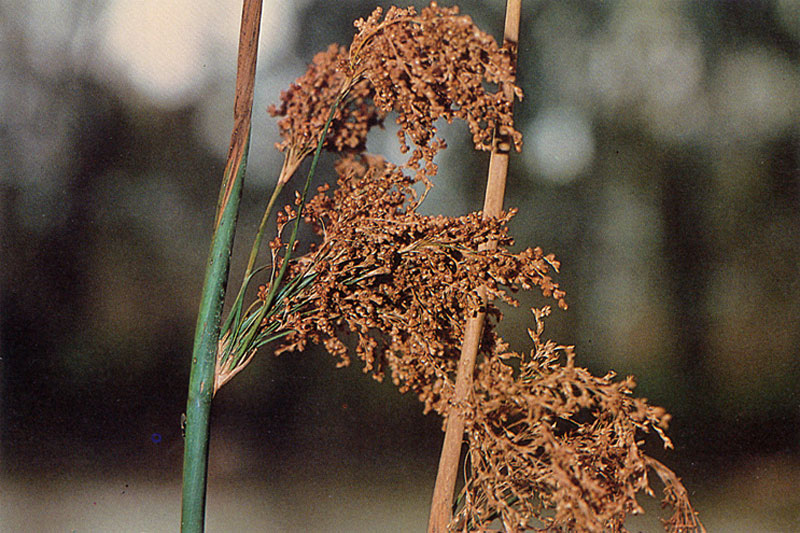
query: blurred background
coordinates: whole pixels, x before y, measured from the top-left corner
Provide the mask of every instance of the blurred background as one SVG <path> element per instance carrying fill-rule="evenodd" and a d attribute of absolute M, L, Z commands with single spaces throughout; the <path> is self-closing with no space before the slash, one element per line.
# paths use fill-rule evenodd
<path fill-rule="evenodd" d="M 790 532 L 800 528 L 800 158 L 800 1 L 524 1 L 518 76 L 526 97 L 515 109 L 525 148 L 512 159 L 506 205 L 520 210 L 513 224 L 519 247 L 539 245 L 562 260 L 560 279 L 571 307 L 549 319 L 549 336 L 577 347 L 581 363 L 598 373 L 636 374 L 639 393 L 672 413 L 673 452 L 652 451 L 682 476 L 709 531 Z M 192 338 L 215 204 L 232 124 L 232 100 L 241 2 L 230 0 L 3 0 L 0 11 L 0 531 L 175 531 L 180 526 L 181 414 L 184 410 Z M 437 417 L 423 416 L 417 400 L 365 377 L 357 366 L 338 371 L 331 356 L 316 350 L 276 357 L 266 350 L 214 400 L 209 489 L 209 531 L 424 531 L 442 435 Z M 265 110 L 328 42 L 350 43 L 353 19 L 369 15 L 376 1 L 269 0 L 264 7 L 251 155 L 234 258 L 232 284 L 237 287 L 252 236 L 281 165 L 275 123 Z M 453 215 L 480 209 L 488 156 L 471 150 L 465 126 L 444 128 L 450 148 L 439 157 L 441 171 L 426 209 Z M 529 307 L 545 301 L 524 295 L 519 310 L 509 310 L 502 331 L 517 350 L 528 350 Z M 461 1 L 460 6 L 481 28 L 502 37 L 504 1 Z M 369 149 L 399 160 L 392 119 L 369 140 Z M 646 519 L 630 524 L 635 531 L 659 531 L 657 503 L 650 502 Z"/>

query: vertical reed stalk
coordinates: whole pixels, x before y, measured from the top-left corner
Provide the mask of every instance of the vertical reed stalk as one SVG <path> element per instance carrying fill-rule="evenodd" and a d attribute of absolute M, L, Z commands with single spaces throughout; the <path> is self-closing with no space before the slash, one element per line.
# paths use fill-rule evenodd
<path fill-rule="evenodd" d="M 478 312 L 467 319 L 457 372 L 454 395 L 448 415 L 445 433 L 432 500 L 428 529 L 428 533 L 445 533 L 452 518 L 452 507 L 463 438 L 465 422 L 461 407 L 468 399 L 469 393 L 472 388 L 474 369 L 485 317 L 484 309 L 482 305 Z M 508 154 L 511 144 L 501 132 L 497 132 L 491 155 L 483 211 L 484 217 L 496 217 L 500 215 L 503 205 L 508 165 Z M 521 0 L 507 0 L 507 5 L 504 36 L 504 43 L 516 53 L 518 42 Z M 485 290 L 481 287 L 478 293 L 484 305 L 487 301 Z M 483 249 L 493 249 L 497 243 L 488 243 Z"/>
<path fill-rule="evenodd" d="M 243 0 L 234 109 L 234 126 L 226 165 L 218 201 L 214 227 L 196 328 L 186 412 L 181 529 L 182 533 L 200 533 L 204 530 L 209 436 L 209 422 L 221 315 L 230 263 L 230 256 L 237 218 L 249 147 L 257 51 L 262 5 L 261 0 Z"/>

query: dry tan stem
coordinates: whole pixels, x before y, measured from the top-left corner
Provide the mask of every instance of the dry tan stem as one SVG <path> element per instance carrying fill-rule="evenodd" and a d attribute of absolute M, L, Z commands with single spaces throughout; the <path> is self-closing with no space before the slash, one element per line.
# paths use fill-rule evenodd
<path fill-rule="evenodd" d="M 452 518 L 452 505 L 463 437 L 465 422 L 461 407 L 468 398 L 472 388 L 474 369 L 485 317 L 482 304 L 481 310 L 467 318 L 462 348 L 458 366 L 454 396 L 447 419 L 445 435 L 434 490 L 428 528 L 428 533 L 445 533 Z M 508 165 L 508 153 L 511 143 L 497 132 L 490 161 L 483 211 L 484 217 L 496 217 L 500 215 L 503 205 Z M 521 0 L 508 0 L 507 5 L 504 38 L 504 42 L 516 52 L 518 40 Z M 486 290 L 480 289 L 479 294 L 482 303 L 486 303 Z M 493 249 L 497 243 L 490 243 L 483 248 Z"/>
<path fill-rule="evenodd" d="M 261 2 L 245 2 L 243 8 L 237 70 L 236 86 L 234 106 L 234 123 L 224 175 L 225 182 L 222 189 L 214 228 L 218 226 L 234 186 L 236 173 L 247 150 L 250 136 L 251 115 L 254 93 L 256 63 L 262 4 Z M 255 32 L 245 33 L 245 29 L 258 28 Z"/>

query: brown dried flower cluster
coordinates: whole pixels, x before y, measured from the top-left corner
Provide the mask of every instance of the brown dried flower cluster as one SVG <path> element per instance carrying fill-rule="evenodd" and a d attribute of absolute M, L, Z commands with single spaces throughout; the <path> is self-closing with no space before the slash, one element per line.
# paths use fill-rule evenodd
<path fill-rule="evenodd" d="M 364 363 L 364 370 L 380 380 L 387 369 L 402 392 L 412 391 L 426 407 L 444 416 L 449 415 L 465 316 L 481 306 L 477 287 L 486 287 L 492 299 L 516 306 L 512 292 L 535 287 L 565 308 L 564 294 L 547 274 L 559 263 L 536 248 L 513 254 L 507 224 L 514 212 L 486 222 L 479 212 L 460 217 L 428 216 L 417 214 L 413 179 L 378 156 L 349 157 L 337 163 L 338 183 L 332 194 L 325 185 L 307 206 L 306 218 L 323 238 L 319 247 L 292 264 L 292 280 L 314 280 L 286 305 L 294 311 L 265 320 L 264 327 L 290 331 L 277 353 L 304 349 L 309 342 L 322 345 L 344 365 L 350 364 L 351 349 Z M 506 531 L 623 531 L 626 516 L 642 511 L 635 498 L 640 491 L 652 495 L 647 472 L 655 472 L 666 486 L 664 502 L 675 510 L 666 525 L 669 532 L 703 531 L 680 480 L 667 468 L 641 451 L 641 439 L 648 433 L 656 433 L 668 448 L 671 444 L 664 433 L 669 417 L 664 410 L 632 396 L 633 378 L 615 382 L 613 372 L 600 378 L 575 365 L 573 348 L 542 340 L 544 319 L 551 309 L 534 310 L 536 329 L 528 330 L 535 346 L 528 356 L 510 351 L 495 329 L 502 312 L 490 301 L 481 346 L 483 361 L 477 370 L 470 402 L 459 406 L 466 413 L 469 454 L 467 482 L 461 497 L 464 502 L 450 526 L 456 531 L 486 531 L 499 522 Z M 491 240 L 498 242 L 496 250 L 480 250 L 481 245 Z"/>
<path fill-rule="evenodd" d="M 268 110 L 271 115 L 283 117 L 277 124 L 283 140 L 275 145 L 278 150 L 286 152 L 284 167 L 280 178 L 284 183 L 292 176 L 303 159 L 313 152 L 318 143 L 331 108 L 341 94 L 347 96 L 338 107 L 325 141 L 325 148 L 338 152 L 359 152 L 364 150 L 367 134 L 370 128 L 382 122 L 383 115 L 372 103 L 372 90 L 366 79 L 356 82 L 347 73 L 345 68 L 347 53 L 343 47 L 332 44 L 327 50 L 316 55 L 306 73 L 295 81 L 288 90 L 282 92 L 280 106 L 271 105 Z"/>
<path fill-rule="evenodd" d="M 625 531 L 624 520 L 628 515 L 643 512 L 635 497 L 640 492 L 652 494 L 647 471 L 654 471 L 665 485 L 664 504 L 673 509 L 673 515 L 665 524 L 671 532 L 703 531 L 680 480 L 662 464 L 644 454 L 640 447 L 644 434 L 656 433 L 667 448 L 672 445 L 664 433 L 669 417 L 662 408 L 651 406 L 643 399 L 632 397 L 633 377 L 615 382 L 613 372 L 601 378 L 575 365 L 573 348 L 542 340 L 543 320 L 550 309 L 533 309 L 537 329 L 528 330 L 535 346 L 529 355 L 498 352 L 486 358 L 478 370 L 472 399 L 466 407 L 469 450 L 467 483 L 462 494 L 464 504 L 455 519 L 456 529 L 465 531 L 486 530 L 494 523 L 500 523 L 506 531 L 523 531 L 534 528 L 544 531 Z M 510 359 L 517 361 L 513 367 L 505 362 Z"/>
<path fill-rule="evenodd" d="M 476 149 L 491 150 L 495 135 L 500 134 L 518 150 L 521 146 L 521 134 L 514 129 L 511 108 L 514 97 L 522 98 L 522 91 L 514 84 L 513 51 L 497 44 L 493 37 L 479 30 L 468 16 L 458 15 L 458 7 L 442 8 L 433 3 L 418 14 L 414 8 L 390 8 L 382 19 L 383 12 L 379 7 L 367 18 L 354 22 L 358 31 L 347 53 L 335 45 L 318 54 L 306 73 L 281 94 L 281 106 L 270 106 L 269 114 L 282 117 L 279 126 L 283 141 L 276 146 L 287 154 L 282 178 L 285 182 L 317 144 L 331 106 L 340 94 L 346 94 L 345 105 L 341 106 L 326 138 L 326 147 L 331 150 L 356 152 L 362 150 L 368 130 L 392 111 L 397 113 L 398 134 L 403 152 L 409 151 L 408 137 L 416 147 L 406 164 L 424 177 L 436 175 L 435 154 L 446 146 L 444 139 L 436 137 L 435 121 L 461 119 L 468 123 Z M 497 86 L 494 92 L 487 90 L 486 85 Z"/>
<path fill-rule="evenodd" d="M 385 112 L 393 110 L 398 113 L 399 135 L 402 148 L 407 151 L 406 134 L 417 147 L 409 163 L 415 168 L 423 159 L 429 176 L 434 174 L 433 156 L 445 145 L 443 139 L 435 137 L 434 121 L 441 118 L 451 122 L 457 118 L 467 122 L 476 148 L 490 151 L 495 131 L 510 134 L 518 151 L 521 146 L 521 134 L 514 130 L 511 109 L 514 96 L 522 98 L 522 92 L 514 83 L 515 76 L 511 51 L 498 45 L 493 37 L 479 30 L 468 16 L 459 16 L 457 7 L 441 8 L 434 2 L 418 15 L 414 8 L 400 9 L 392 6 L 381 21 L 382 10 L 377 9 L 365 20 L 358 20 L 355 24 L 359 31 L 350 48 L 351 63 L 369 79 L 375 90 L 374 100 L 378 108 Z M 486 91 L 484 84 L 497 85 L 497 92 Z"/>
<path fill-rule="evenodd" d="M 451 531 L 485 531 L 498 526 L 507 531 L 624 531 L 625 516 L 641 511 L 635 496 L 642 492 L 652 495 L 647 472 L 654 472 L 665 485 L 665 501 L 675 512 L 665 525 L 669 532 L 704 532 L 678 478 L 662 464 L 642 453 L 643 436 L 656 433 L 667 447 L 671 446 L 664 432 L 669 418 L 664 411 L 632 396 L 633 378 L 615 382 L 611 373 L 599 379 L 575 364 L 572 348 L 542 340 L 543 320 L 550 309 L 534 310 L 536 328 L 529 331 L 535 347 L 528 355 L 512 352 L 495 330 L 503 314 L 494 302 L 517 305 L 513 292 L 536 289 L 566 310 L 563 292 L 549 275 L 560 263 L 536 247 L 512 254 L 508 224 L 515 210 L 490 219 L 478 212 L 459 217 L 421 216 L 415 187 L 437 173 L 434 157 L 446 145 L 433 124 L 438 119 L 467 121 L 476 149 L 521 147 L 521 135 L 514 129 L 510 104 L 522 94 L 514 84 L 513 51 L 500 46 L 454 8 L 440 8 L 434 2 L 418 14 L 413 8 L 377 10 L 355 23 L 358 32 L 348 50 L 334 46 L 316 56 L 307 73 L 281 95 L 281 106 L 269 109 L 279 122 L 286 158 L 279 183 L 285 183 L 320 140 L 333 105 L 339 101 L 323 146 L 343 155 L 335 167 L 339 178 L 335 189 L 323 185 L 308 203 L 299 194 L 296 203 L 321 239 L 307 254 L 286 263 L 280 252 L 297 244 L 284 242 L 280 231 L 299 215 L 291 205 L 278 214 L 278 236 L 269 244 L 273 261 L 272 275 L 243 320 L 258 330 L 257 342 L 242 349 L 246 362 L 261 344 L 281 338 L 277 353 L 303 350 L 310 343 L 323 345 L 343 365 L 350 364 L 352 352 L 364 363 L 364 371 L 381 380 L 387 372 L 402 392 L 412 391 L 429 410 L 448 417 L 454 407 L 465 414 L 469 450 L 466 482 Z M 487 313 L 472 393 L 467 401 L 456 406 L 453 397 L 456 368 L 464 335 L 464 318 L 480 310 Z M 368 131 L 392 112 L 397 113 L 401 146 L 408 152 L 408 139 L 416 146 L 408 161 L 399 166 L 363 153 Z M 289 267 L 285 281 L 274 275 L 283 263 Z M 479 290 L 484 290 L 490 301 L 485 304 Z"/>
<path fill-rule="evenodd" d="M 355 337 L 356 355 L 365 362 L 364 370 L 381 379 L 386 368 L 402 391 L 414 391 L 428 410 L 435 409 L 444 415 L 453 384 L 453 376 L 463 336 L 463 317 L 481 306 L 476 289 L 484 285 L 492 298 L 516 306 L 510 292 L 537 287 L 565 308 L 564 295 L 547 273 L 559 265 L 551 255 L 546 257 L 536 248 L 513 254 L 506 248 L 512 244 L 506 224 L 514 213 L 486 222 L 479 212 L 460 217 L 424 216 L 416 212 L 414 181 L 398 168 L 377 157 L 347 158 L 336 166 L 340 177 L 337 188 L 331 196 L 324 186 L 306 207 L 306 216 L 323 237 L 318 249 L 296 263 L 294 276 L 315 276 L 311 289 L 289 304 L 299 311 L 278 319 L 291 331 L 281 351 L 303 349 L 309 341 L 323 345 L 345 365 L 350 362 L 344 339 L 351 334 Z M 496 250 L 479 251 L 480 245 L 491 240 L 499 242 Z M 501 314 L 493 303 L 488 306 L 488 314 L 498 320 Z M 488 341 L 494 336 L 492 321 L 484 334 Z"/>

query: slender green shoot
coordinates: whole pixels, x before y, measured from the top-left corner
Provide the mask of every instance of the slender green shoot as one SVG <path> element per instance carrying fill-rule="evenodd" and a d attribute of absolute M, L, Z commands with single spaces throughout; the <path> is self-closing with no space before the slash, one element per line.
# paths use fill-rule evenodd
<path fill-rule="evenodd" d="M 243 0 L 234 107 L 234 128 L 217 206 L 216 215 L 196 327 L 185 416 L 185 446 L 184 450 L 181 527 L 182 533 L 200 533 L 204 531 L 211 402 L 213 398 L 220 323 L 230 263 L 230 258 L 250 143 L 251 125 L 258 41 L 262 9 L 261 0 Z"/>

